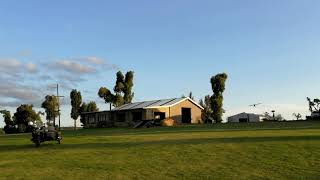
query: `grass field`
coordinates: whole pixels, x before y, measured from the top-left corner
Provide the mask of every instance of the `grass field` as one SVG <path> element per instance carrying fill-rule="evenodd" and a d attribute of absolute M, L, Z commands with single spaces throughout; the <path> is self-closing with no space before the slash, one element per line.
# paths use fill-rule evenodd
<path fill-rule="evenodd" d="M 30 141 L 30 134 L 14 135 L 0 135 L 0 179 L 139 179 L 320 179 L 320 122 L 299 122 L 291 123 L 282 123 L 240 124 L 228 124 L 200 126 L 182 126 L 171 128 L 131 129 L 93 129 L 63 132 L 64 139 L 61 145 L 50 142 L 42 144 L 40 148 L 35 148 Z"/>

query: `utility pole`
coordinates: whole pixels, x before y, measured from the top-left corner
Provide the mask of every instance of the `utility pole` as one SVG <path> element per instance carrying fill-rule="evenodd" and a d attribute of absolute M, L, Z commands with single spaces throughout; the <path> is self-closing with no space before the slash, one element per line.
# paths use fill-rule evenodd
<path fill-rule="evenodd" d="M 59 132 L 61 129 L 61 124 L 60 109 L 60 97 L 65 97 L 63 96 L 59 96 L 59 85 L 58 83 L 56 87 L 57 93 L 57 95 L 56 95 L 58 102 L 58 113 L 59 127 Z M 54 125 L 55 127 L 55 124 Z"/>

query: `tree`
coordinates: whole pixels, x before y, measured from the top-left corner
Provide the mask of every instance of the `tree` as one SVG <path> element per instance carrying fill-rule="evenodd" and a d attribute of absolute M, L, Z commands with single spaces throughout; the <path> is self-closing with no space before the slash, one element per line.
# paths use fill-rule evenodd
<path fill-rule="evenodd" d="M 225 83 L 228 77 L 227 74 L 223 73 L 215 75 L 211 78 L 211 82 L 213 94 L 211 97 L 211 103 L 212 117 L 215 122 L 222 122 L 223 108 L 223 93 L 225 89 Z"/>
<path fill-rule="evenodd" d="M 312 101 L 308 96 L 307 99 L 309 103 L 309 109 L 311 113 L 320 113 L 320 99 L 315 99 Z"/>
<path fill-rule="evenodd" d="M 263 120 L 266 121 L 283 121 L 285 120 L 282 116 L 281 114 L 275 114 L 275 112 L 273 109 L 272 114 L 271 116 L 270 113 L 266 112 L 265 111 Z"/>
<path fill-rule="evenodd" d="M 112 105 L 114 101 L 114 96 L 109 89 L 105 88 L 106 87 L 101 87 L 99 90 L 98 95 L 99 97 L 104 99 L 105 103 L 109 103 L 110 105 L 110 111 L 112 106 Z"/>
<path fill-rule="evenodd" d="M 124 96 L 123 95 L 124 103 L 125 104 L 127 104 L 132 102 L 134 96 L 134 92 L 133 94 L 132 89 L 134 85 L 133 83 L 134 73 L 133 71 L 130 71 L 126 73 L 124 86 L 125 85 L 123 90 Z"/>
<path fill-rule="evenodd" d="M 199 102 L 199 103 L 204 109 L 202 111 L 202 116 L 201 114 L 202 120 L 205 123 L 208 123 L 213 120 L 211 120 L 212 115 L 213 111 L 212 113 L 210 98 L 211 99 L 210 95 L 206 95 L 208 96 L 205 96 L 204 100 L 201 99 Z"/>
<path fill-rule="evenodd" d="M 133 84 L 134 72 L 130 71 L 126 73 L 125 78 L 121 71 L 118 71 L 116 75 L 116 83 L 114 89 L 114 94 L 107 88 L 105 87 L 101 87 L 98 92 L 99 97 L 104 99 L 105 103 L 109 103 L 110 105 L 110 111 L 112 106 L 118 107 L 124 104 L 131 103 L 134 96 L 134 94 L 132 91 Z"/>
<path fill-rule="evenodd" d="M 74 120 L 74 130 L 76 130 L 76 122 L 80 114 L 80 109 L 82 101 L 82 99 L 81 92 L 76 90 L 77 89 L 73 89 L 70 93 L 71 104 L 72 108 L 71 110 L 71 114 L 70 114 L 72 119 Z"/>
<path fill-rule="evenodd" d="M 89 102 L 88 104 L 84 102 L 82 104 L 79 110 L 80 116 L 80 120 L 83 125 L 87 124 L 86 123 L 82 116 L 81 117 L 81 113 L 90 112 L 96 112 L 100 110 L 97 107 L 96 103 L 93 101 Z"/>
<path fill-rule="evenodd" d="M 296 119 L 297 121 L 301 119 L 302 117 L 303 116 L 299 113 L 293 113 L 293 115 Z"/>
<path fill-rule="evenodd" d="M 30 132 L 31 130 L 29 127 L 29 122 L 37 123 L 41 123 L 41 118 L 39 114 L 33 110 L 33 105 L 26 104 L 22 104 L 24 105 L 19 106 L 14 114 L 14 118 L 15 122 L 18 126 L 19 132 Z"/>
<path fill-rule="evenodd" d="M 188 97 L 193 100 L 195 100 L 194 96 L 193 95 L 192 91 L 191 90 Z"/>
<path fill-rule="evenodd" d="M 45 109 L 46 116 L 46 120 L 51 121 L 55 124 L 55 119 L 59 114 L 58 109 L 59 105 L 58 98 L 56 96 L 52 95 L 47 95 L 45 98 L 44 102 L 42 103 L 41 107 Z"/>
<path fill-rule="evenodd" d="M 194 96 L 193 95 L 192 91 L 190 91 L 188 95 L 189 96 L 182 95 L 181 98 L 185 98 L 188 97 L 193 100 L 195 100 Z"/>
<path fill-rule="evenodd" d="M 10 111 L 5 110 L 1 110 L 0 112 L 3 116 L 5 124 L 4 128 L 3 128 L 5 133 L 8 134 L 16 133 L 15 122 L 12 120 Z"/>
<path fill-rule="evenodd" d="M 6 125 L 13 125 L 14 123 L 12 120 L 10 111 L 5 110 L 1 110 L 0 113 L 3 114 L 4 121 Z"/>

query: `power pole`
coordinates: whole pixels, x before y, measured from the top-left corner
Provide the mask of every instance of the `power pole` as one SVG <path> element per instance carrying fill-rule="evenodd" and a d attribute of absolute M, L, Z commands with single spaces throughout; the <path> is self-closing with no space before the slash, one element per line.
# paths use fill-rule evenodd
<path fill-rule="evenodd" d="M 61 125 L 60 110 L 60 97 L 65 97 L 63 96 L 59 96 L 59 85 L 58 83 L 56 88 L 57 90 L 57 95 L 56 95 L 58 102 L 58 113 L 59 127 L 59 132 L 61 129 Z"/>

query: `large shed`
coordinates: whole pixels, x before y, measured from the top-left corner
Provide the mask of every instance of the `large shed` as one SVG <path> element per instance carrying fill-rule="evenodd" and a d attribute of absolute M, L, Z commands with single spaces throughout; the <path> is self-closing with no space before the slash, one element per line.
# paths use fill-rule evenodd
<path fill-rule="evenodd" d="M 132 126 L 140 121 L 156 120 L 161 120 L 169 118 L 174 120 L 176 124 L 194 124 L 202 122 L 201 118 L 201 114 L 203 109 L 200 105 L 191 99 L 187 97 L 188 98 L 175 98 L 158 100 L 138 102 L 123 105 L 115 108 L 110 111 L 95 112 L 89 113 L 83 113 L 82 117 L 85 121 L 85 127 L 101 127 L 124 126 Z"/>
<path fill-rule="evenodd" d="M 263 116 L 261 115 L 251 113 L 247 113 L 243 112 L 244 113 L 237 114 L 233 116 L 228 117 L 228 122 L 247 123 L 250 122 L 262 122 Z"/>

